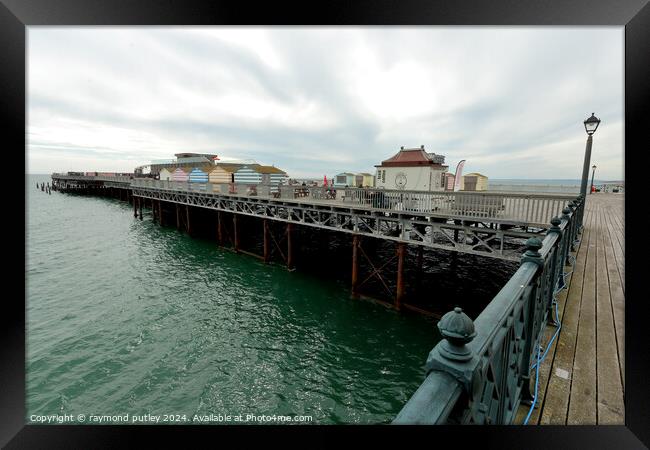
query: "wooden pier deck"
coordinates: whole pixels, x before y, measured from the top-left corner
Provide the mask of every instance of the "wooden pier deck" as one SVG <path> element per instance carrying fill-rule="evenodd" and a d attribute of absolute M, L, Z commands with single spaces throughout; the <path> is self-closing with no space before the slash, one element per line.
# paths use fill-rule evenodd
<path fill-rule="evenodd" d="M 624 352 L 624 319 L 625 297 L 624 272 L 624 194 L 595 193 L 587 196 L 583 233 L 576 257 L 575 265 L 567 279 L 568 288 L 557 294 L 559 315 L 561 322 L 561 329 L 551 346 L 546 357 L 540 366 L 538 403 L 527 424 L 556 425 L 624 424 L 625 369 Z M 547 325 L 542 340 L 545 347 L 557 330 L 555 326 Z M 529 410 L 528 405 L 521 405 L 515 423 L 522 424 Z"/>

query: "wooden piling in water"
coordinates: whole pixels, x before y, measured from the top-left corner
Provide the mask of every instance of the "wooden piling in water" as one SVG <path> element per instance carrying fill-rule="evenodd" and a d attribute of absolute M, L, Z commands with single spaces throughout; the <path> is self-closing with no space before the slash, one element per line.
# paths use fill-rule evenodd
<path fill-rule="evenodd" d="M 358 252 L 359 242 L 360 236 L 354 233 L 352 243 L 352 259 L 351 282 L 351 293 L 354 298 L 358 298 L 358 294 L 357 290 L 358 286 L 358 271 L 359 267 L 358 260 Z"/>

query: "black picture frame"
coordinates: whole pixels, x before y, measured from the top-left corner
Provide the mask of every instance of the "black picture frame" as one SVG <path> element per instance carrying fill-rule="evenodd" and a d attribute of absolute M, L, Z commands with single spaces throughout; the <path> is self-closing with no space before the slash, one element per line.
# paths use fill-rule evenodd
<path fill-rule="evenodd" d="M 25 223 L 18 220 L 22 197 L 16 193 L 20 167 L 26 167 L 25 129 L 26 125 L 26 27 L 36 25 L 271 25 L 492 25 L 496 26 L 515 25 L 609 25 L 625 27 L 625 160 L 626 195 L 625 199 L 626 269 L 626 358 L 625 426 L 465 427 L 461 430 L 454 427 L 321 427 L 315 426 L 287 427 L 197 427 L 25 425 L 25 305 L 17 295 L 8 294 L 20 278 L 16 261 L 24 251 L 5 249 L 5 258 L 11 258 L 9 266 L 17 274 L 6 273 L 3 301 L 0 378 L 0 445 L 7 448 L 106 448 L 138 446 L 155 438 L 170 443 L 191 433 L 201 433 L 214 444 L 223 443 L 224 434 L 236 434 L 238 439 L 254 435 L 250 430 L 277 433 L 298 431 L 322 435 L 331 431 L 348 434 L 359 432 L 381 438 L 390 436 L 403 445 L 422 445 L 408 437 L 418 433 L 426 445 L 472 441 L 487 448 L 643 448 L 650 443 L 650 391 L 646 379 L 650 373 L 650 359 L 647 344 L 648 293 L 641 284 L 644 266 L 645 242 L 642 230 L 646 200 L 642 197 L 644 176 L 632 172 L 641 170 L 648 144 L 643 138 L 650 94 L 650 7 L 647 0 L 510 1 L 506 0 L 478 1 L 377 0 L 302 2 L 265 2 L 254 5 L 233 1 L 123 0 L 0 0 L 0 107 L 4 139 L 5 173 L 5 225 L 9 225 L 8 240 L 19 244 L 13 236 L 25 231 Z M 317 442 L 324 443 L 323 435 Z"/>

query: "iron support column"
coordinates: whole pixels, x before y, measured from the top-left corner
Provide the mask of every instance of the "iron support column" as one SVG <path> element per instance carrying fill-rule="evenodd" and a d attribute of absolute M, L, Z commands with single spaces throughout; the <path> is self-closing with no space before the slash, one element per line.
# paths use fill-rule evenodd
<path fill-rule="evenodd" d="M 267 219 L 263 219 L 263 254 L 264 262 L 267 263 L 270 261 L 270 250 L 269 233 Z"/>
<path fill-rule="evenodd" d="M 233 223 L 234 247 L 234 251 L 237 252 L 239 251 L 239 240 L 238 225 L 237 214 L 233 213 Z"/>
<path fill-rule="evenodd" d="M 293 266 L 293 259 L 292 236 L 292 223 L 288 222 L 286 230 L 287 234 L 287 268 L 292 270 Z"/>
<path fill-rule="evenodd" d="M 358 296 L 357 290 L 358 284 L 358 250 L 360 237 L 356 234 L 353 235 L 352 252 L 352 263 L 351 284 L 352 296 L 357 299 Z"/>
<path fill-rule="evenodd" d="M 401 242 L 397 244 L 397 254 L 398 258 L 397 273 L 397 281 L 395 303 L 394 305 L 397 310 L 401 310 L 401 305 L 404 294 L 404 264 L 405 246 L 407 245 Z"/>

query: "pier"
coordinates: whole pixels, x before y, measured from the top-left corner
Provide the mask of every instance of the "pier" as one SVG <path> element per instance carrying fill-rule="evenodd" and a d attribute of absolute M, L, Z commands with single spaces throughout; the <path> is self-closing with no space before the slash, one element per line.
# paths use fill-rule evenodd
<path fill-rule="evenodd" d="M 624 425 L 625 366 L 624 325 L 625 304 L 624 265 L 624 235 L 623 194 L 598 193 L 587 196 L 583 235 L 575 263 L 567 279 L 568 288 L 557 295 L 561 327 L 540 367 L 538 407 L 534 409 L 528 423 L 547 425 Z M 546 325 L 542 341 L 546 346 L 558 329 L 555 325 Z M 521 423 L 528 412 L 528 408 L 522 408 L 514 423 Z"/>
<path fill-rule="evenodd" d="M 619 194 L 594 194 L 564 210 L 562 219 L 556 218 L 543 241 L 531 239 L 521 261 L 521 267 L 474 322 L 459 308 L 445 315 L 437 325 L 444 339 L 430 352 L 424 381 L 395 419 L 395 424 L 443 424 L 448 423 L 573 425 L 624 424 L 624 252 L 623 197 Z"/>
<path fill-rule="evenodd" d="M 159 225 L 174 226 L 190 234 L 201 223 L 214 231 L 218 244 L 269 262 L 274 257 L 293 270 L 295 254 L 294 234 L 298 226 L 350 235 L 351 297 L 364 297 L 363 284 L 373 278 L 383 286 L 390 301 L 382 301 L 388 307 L 418 311 L 440 318 L 438 325 L 442 338 L 427 358 L 424 381 L 394 420 L 394 424 L 433 424 L 456 423 L 501 424 L 624 424 L 624 255 L 623 194 L 593 193 L 585 198 L 567 195 L 495 192 L 418 192 L 349 188 L 335 190 L 319 187 L 281 186 L 277 193 L 233 184 L 186 183 L 138 178 L 108 179 L 53 174 L 52 189 L 111 196 L 133 203 L 134 216 L 142 220 L 144 206 Z M 474 321 L 458 307 L 444 315 L 432 314 L 404 301 L 404 265 L 421 263 L 421 249 L 440 249 L 520 262 L 519 269 Z M 385 261 L 377 261 L 365 245 L 369 237 L 395 243 L 395 256 Z M 242 248 L 241 241 L 256 233 L 262 241 L 259 254 Z M 387 265 L 395 265 L 396 280 L 387 280 L 383 272 Z M 416 260 L 409 262 L 407 248 L 415 248 Z M 366 262 L 367 274 L 360 270 L 362 261 Z"/>
<path fill-rule="evenodd" d="M 403 274 L 408 265 L 422 271 L 422 254 L 425 249 L 438 249 L 518 262 L 527 238 L 544 236 L 550 226 L 550 218 L 559 215 L 576 196 L 555 194 L 468 192 L 430 192 L 382 189 L 314 187 L 281 185 L 273 192 L 269 186 L 228 183 L 223 184 L 180 182 L 134 177 L 110 177 L 52 174 L 52 182 L 55 190 L 98 195 L 108 195 L 130 201 L 136 217 L 143 218 L 143 207 L 148 207 L 153 220 L 161 224 L 174 226 L 191 235 L 199 228 L 211 229 L 219 245 L 269 262 L 274 258 L 292 271 L 299 247 L 295 242 L 298 229 L 342 233 L 349 235 L 351 293 L 353 297 L 369 299 L 395 309 L 407 309 L 440 318 L 439 312 L 427 310 L 406 301 L 408 284 Z M 396 253 L 387 260 L 380 259 L 373 252 L 374 240 L 393 243 Z M 257 251 L 243 248 L 242 241 L 256 239 L 264 241 Z"/>

